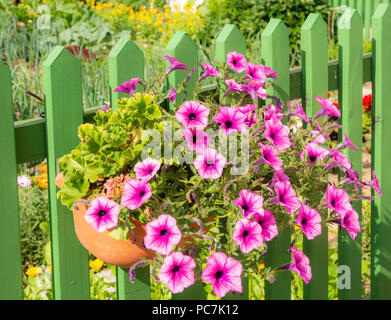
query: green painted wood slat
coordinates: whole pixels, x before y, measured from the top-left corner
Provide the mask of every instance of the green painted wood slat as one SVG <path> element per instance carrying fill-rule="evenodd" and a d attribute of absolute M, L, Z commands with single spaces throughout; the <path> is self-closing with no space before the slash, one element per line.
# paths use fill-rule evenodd
<path fill-rule="evenodd" d="M 318 95 L 327 99 L 328 91 L 328 48 L 327 25 L 320 15 L 316 14 L 310 14 L 301 29 L 301 49 L 303 72 L 302 71 L 303 95 L 303 105 L 309 117 L 314 117 L 321 108 L 320 104 L 315 99 Z M 303 239 L 303 248 L 304 252 L 308 257 L 311 263 L 311 267 L 313 276 L 309 284 L 304 286 L 304 299 L 328 300 L 328 230 L 327 226 L 323 226 L 321 235 L 312 240 Z M 320 211 L 323 219 L 327 219 L 327 209 Z"/>
<path fill-rule="evenodd" d="M 391 193 L 391 173 L 389 166 L 391 151 L 391 146 L 388 140 L 391 135 L 391 112 L 389 105 L 391 98 L 391 32 L 391 6 L 388 4 L 383 4 L 378 7 L 372 19 L 373 29 L 373 102 L 372 117 L 379 120 L 373 128 L 372 135 L 372 170 L 375 170 L 383 195 L 381 199 L 376 192 L 372 192 L 376 199 L 372 202 L 371 227 L 371 299 L 391 299 L 391 252 L 390 248 L 391 220 L 391 203 L 389 200 Z"/>
<path fill-rule="evenodd" d="M 81 68 L 78 60 L 67 50 L 61 46 L 56 46 L 43 64 L 43 81 L 45 105 L 48 159 L 49 202 L 51 229 L 51 236 L 53 271 L 53 284 L 54 298 L 60 300 L 77 299 L 90 299 L 88 254 L 77 238 L 75 231 L 72 212 L 61 204 L 56 196 L 57 190 L 55 183 L 55 178 L 59 170 L 57 162 L 58 158 L 71 151 L 79 142 L 77 130 L 83 119 L 82 100 Z"/>
<path fill-rule="evenodd" d="M 190 38 L 188 34 L 182 31 L 177 31 L 173 37 L 167 45 L 164 52 L 169 56 L 173 57 L 188 67 L 189 70 L 176 70 L 169 74 L 167 84 L 170 88 L 174 87 L 179 90 L 179 86 L 193 68 L 196 68 L 195 72 L 192 76 L 187 85 L 186 90 L 188 94 L 187 98 L 184 93 L 177 94 L 176 99 L 176 104 L 180 105 L 185 97 L 187 100 L 192 100 L 194 87 L 199 77 L 199 72 L 198 49 L 196 43 Z M 168 61 L 165 61 L 167 68 L 169 65 Z M 174 105 L 170 104 L 170 108 L 174 108 Z"/>
<path fill-rule="evenodd" d="M 122 37 L 109 53 L 109 78 L 111 97 L 111 105 L 113 109 L 117 109 L 116 101 L 123 97 L 129 97 L 129 95 L 125 93 L 115 93 L 113 90 L 125 81 L 128 81 L 132 78 L 140 77 L 140 80 L 144 80 L 144 52 L 133 42 L 126 37 Z M 117 288 L 117 298 L 120 300 L 150 300 L 150 268 L 146 267 L 137 269 L 136 274 L 136 279 L 134 283 L 130 283 L 128 273 L 130 268 L 116 268 Z M 136 91 L 142 91 L 143 88 L 139 83 L 136 87 Z"/>
<path fill-rule="evenodd" d="M 14 132 L 13 121 L 13 112 L 11 81 L 11 75 L 10 71 L 5 65 L 0 62 L 0 92 L 1 100 L 0 109 L 1 113 L 0 120 L 0 201 L 0 214 L 1 218 L 0 229 L 0 299 L 11 299 L 9 300 L 23 299 L 22 280 L 22 270 L 21 249 L 19 225 L 18 200 L 17 178 L 16 157 Z"/>
<path fill-rule="evenodd" d="M 262 64 L 269 66 L 278 72 L 278 76 L 274 83 L 268 90 L 268 94 L 279 97 L 284 106 L 287 103 L 290 90 L 289 53 L 289 33 L 288 29 L 280 19 L 271 19 L 261 36 L 261 52 Z M 285 229 L 278 237 L 274 243 L 269 245 L 268 251 L 265 257 L 265 266 L 270 266 L 274 268 L 290 261 L 290 255 L 287 251 L 290 245 L 291 239 L 291 234 L 289 229 Z M 265 287 L 265 299 L 273 299 L 289 300 L 291 297 L 291 276 L 289 272 L 281 272 L 275 282 L 271 285 L 267 280 Z M 275 101 L 267 99 L 266 103 L 271 103 Z"/>
<path fill-rule="evenodd" d="M 356 9 L 347 9 L 339 21 L 338 27 L 339 31 L 340 66 L 339 71 L 339 105 L 341 106 L 342 114 L 341 120 L 343 128 L 339 133 L 340 140 L 344 139 L 341 131 L 345 131 L 359 151 L 348 148 L 344 150 L 344 155 L 348 157 L 352 162 L 353 168 L 361 177 L 362 167 L 362 95 L 363 63 L 362 59 L 363 37 L 363 25 L 361 17 Z M 344 300 L 361 298 L 361 258 L 362 254 L 361 233 L 357 234 L 356 239 L 353 241 L 345 229 L 338 236 L 338 261 L 339 265 L 349 266 L 351 274 L 351 282 L 350 287 L 339 288 L 338 293 L 339 298 Z M 361 201 L 354 201 L 353 206 L 354 210 L 358 213 L 361 222 L 362 208 Z"/>
<path fill-rule="evenodd" d="M 144 74 L 144 54 L 137 44 L 125 37 L 122 37 L 111 50 L 108 57 L 109 73 L 110 100 L 113 109 L 117 109 L 116 102 L 117 100 L 123 97 L 128 97 L 128 94 L 121 92 L 114 92 L 114 89 L 124 82 L 134 78 L 140 77 L 140 80 L 143 81 L 145 77 Z M 139 84 L 137 84 L 136 91 L 140 92 L 144 88 Z"/>

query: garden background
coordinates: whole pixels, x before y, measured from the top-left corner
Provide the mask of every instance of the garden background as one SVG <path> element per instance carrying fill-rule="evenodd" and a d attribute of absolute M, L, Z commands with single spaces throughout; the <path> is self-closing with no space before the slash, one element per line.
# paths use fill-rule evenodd
<path fill-rule="evenodd" d="M 164 68 L 163 53 L 165 47 L 176 31 L 184 31 L 198 44 L 200 61 L 210 63 L 214 50 L 214 38 L 226 23 L 235 24 L 247 40 L 247 57 L 256 63 L 261 63 L 260 47 L 260 36 L 271 18 L 280 18 L 290 29 L 290 68 L 300 67 L 300 37 L 301 27 L 310 12 L 319 13 L 328 24 L 329 36 L 329 60 L 338 59 L 338 51 L 336 23 L 342 12 L 341 7 L 336 7 L 333 1 L 230 0 L 180 1 L 116 1 L 34 0 L 14 1 L 0 0 L 0 60 L 11 69 L 15 121 L 42 117 L 44 109 L 41 99 L 43 95 L 42 80 L 42 63 L 56 45 L 63 45 L 80 60 L 83 74 L 83 108 L 86 110 L 106 105 L 110 96 L 108 81 L 108 53 L 121 37 L 127 36 L 138 44 L 145 52 L 146 66 L 162 72 Z M 18 165 L 19 185 L 19 208 L 21 232 L 22 264 L 24 276 L 24 299 L 52 299 L 51 280 L 51 263 L 47 169 L 45 162 Z M 90 255 L 91 299 L 116 299 L 115 269 Z M 363 179 L 370 180 L 371 96 L 371 83 L 366 83 L 363 92 L 363 130 L 364 136 Z M 363 201 L 363 257 L 362 266 L 363 298 L 369 295 L 370 268 L 370 203 Z M 329 230 L 329 299 L 337 299 L 337 230 Z M 291 299 L 303 299 L 303 282 L 293 273 Z M 152 281 L 152 299 L 163 299 L 171 297 L 167 289 Z M 263 283 L 252 282 L 253 289 L 251 299 L 263 299 Z M 370 41 L 364 41 L 363 53 L 368 53 L 372 50 Z M 337 101 L 337 92 L 330 92 L 330 97 Z M 205 297 L 210 298 L 209 292 L 205 292 Z M 338 141 L 335 135 L 332 140 Z"/>

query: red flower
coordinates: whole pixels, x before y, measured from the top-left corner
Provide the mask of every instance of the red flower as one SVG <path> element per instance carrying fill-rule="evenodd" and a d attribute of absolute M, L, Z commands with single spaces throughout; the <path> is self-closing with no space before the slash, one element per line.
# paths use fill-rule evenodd
<path fill-rule="evenodd" d="M 72 55 L 76 56 L 80 56 L 81 50 L 80 46 L 76 45 L 71 45 L 73 46 L 67 46 L 66 48 Z M 89 51 L 88 49 L 84 48 L 82 48 L 82 54 L 84 58 L 88 59 L 95 58 L 94 54 Z"/>
<path fill-rule="evenodd" d="M 370 93 L 369 95 L 365 95 L 363 98 L 363 110 L 366 111 L 371 111 L 372 103 L 372 96 Z"/>

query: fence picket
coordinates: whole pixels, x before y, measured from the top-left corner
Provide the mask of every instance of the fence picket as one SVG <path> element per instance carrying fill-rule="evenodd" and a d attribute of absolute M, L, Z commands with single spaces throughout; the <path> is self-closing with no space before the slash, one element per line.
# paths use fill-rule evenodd
<path fill-rule="evenodd" d="M 391 283 L 390 269 L 391 263 L 390 240 L 391 228 L 391 204 L 389 200 L 391 193 L 391 172 L 388 167 L 391 153 L 391 148 L 388 138 L 391 137 L 391 111 L 388 104 L 391 100 L 391 58 L 391 6 L 388 4 L 382 4 L 377 9 L 373 17 L 373 66 L 372 70 L 373 74 L 373 100 L 372 119 L 380 119 L 372 128 L 372 170 L 375 170 L 383 195 L 382 199 L 372 190 L 375 199 L 372 203 L 371 226 L 371 299 L 391 299 L 391 293 L 390 289 Z"/>
<path fill-rule="evenodd" d="M 269 66 L 279 73 L 272 87 L 269 87 L 268 94 L 279 97 L 284 105 L 287 103 L 290 91 L 289 54 L 289 30 L 280 19 L 271 19 L 261 36 L 261 55 L 263 64 Z M 273 268 L 290 261 L 290 256 L 287 251 L 291 241 L 291 234 L 289 229 L 285 229 L 278 237 L 272 245 L 271 243 L 265 258 L 265 265 Z M 289 272 L 281 272 L 273 285 L 266 281 L 266 287 L 265 291 L 266 299 L 284 299 L 289 300 L 291 296 L 290 288 L 291 286 L 290 282 L 291 276 Z M 272 100 L 268 99 L 267 103 L 272 103 Z"/>
<path fill-rule="evenodd" d="M 117 93 L 113 90 L 125 81 L 138 77 L 142 80 L 144 80 L 144 53 L 134 42 L 125 37 L 123 37 L 112 49 L 109 54 L 108 65 L 109 63 L 110 102 L 113 109 L 117 109 L 116 101 L 123 97 L 129 97 L 129 95 L 125 93 Z M 150 299 L 150 267 L 145 267 L 138 269 L 136 273 L 137 277 L 133 284 L 129 282 L 128 268 L 116 268 L 117 288 L 117 298 L 120 300 L 130 300 L 135 299 L 146 300 Z M 143 91 L 143 87 L 139 84 L 135 87 L 137 92 Z"/>
<path fill-rule="evenodd" d="M 186 98 L 185 93 L 178 94 L 176 98 L 177 104 L 181 104 L 184 98 L 187 100 L 191 100 L 193 97 L 193 90 L 196 83 L 199 77 L 199 72 L 198 49 L 196 44 L 186 33 L 182 31 L 177 31 L 166 47 L 166 54 L 170 56 L 174 57 L 179 61 L 187 66 L 190 70 L 176 70 L 171 73 L 168 77 L 168 85 L 177 89 L 182 82 L 193 68 L 197 68 L 195 72 L 192 76 L 187 85 L 186 90 L 188 94 Z M 169 65 L 168 61 L 165 61 L 166 65 Z M 171 104 L 171 109 L 173 106 Z"/>
<path fill-rule="evenodd" d="M 55 179 L 57 172 L 57 159 L 70 151 L 78 144 L 77 129 L 83 120 L 82 103 L 81 69 L 78 60 L 67 50 L 61 46 L 57 46 L 43 63 L 43 83 L 44 89 L 48 160 L 49 201 L 51 228 L 51 236 L 53 271 L 53 286 L 55 299 L 89 299 L 89 278 L 88 253 L 82 246 L 77 238 L 73 222 L 72 212 L 62 205 L 56 196 L 57 190 Z"/>
<path fill-rule="evenodd" d="M 361 177 L 362 167 L 362 90 L 363 68 L 363 55 L 362 51 L 363 45 L 362 19 L 356 9 L 347 9 L 339 21 L 339 44 L 340 52 L 339 57 L 340 61 L 339 76 L 339 104 L 342 110 L 342 122 L 343 128 L 339 133 L 340 140 L 344 139 L 341 132 L 345 131 L 359 151 L 348 148 L 344 150 L 344 154 L 352 161 L 353 169 L 357 171 Z M 362 254 L 361 233 L 359 233 L 354 241 L 350 237 L 345 229 L 338 235 L 338 258 L 339 266 L 349 266 L 351 273 L 351 280 L 350 287 L 346 286 L 343 288 L 339 287 L 338 295 L 340 299 L 361 299 L 361 258 Z M 361 222 L 362 208 L 361 201 L 354 201 L 353 206 L 354 210 L 357 211 Z"/>
<path fill-rule="evenodd" d="M 301 39 L 303 76 L 302 79 L 303 98 L 302 99 L 304 107 L 308 116 L 313 118 L 320 109 L 320 104 L 314 99 L 318 96 L 327 98 L 328 92 L 328 50 L 327 25 L 319 14 L 310 14 L 301 28 Z M 313 240 L 304 239 L 303 244 L 303 248 L 310 261 L 313 276 L 309 284 L 304 286 L 304 299 L 322 299 L 327 300 L 328 296 L 328 229 L 325 225 L 322 229 L 322 234 Z M 327 219 L 327 209 L 321 211 L 322 219 Z"/>
<path fill-rule="evenodd" d="M 236 26 L 232 24 L 226 24 L 221 31 L 217 37 L 215 43 L 215 59 L 220 63 L 226 62 L 226 57 L 229 52 L 235 51 L 241 54 L 245 55 L 246 51 L 246 41 L 242 34 Z"/>
<path fill-rule="evenodd" d="M 116 102 L 117 100 L 123 97 L 128 97 L 127 93 L 118 92 L 114 92 L 114 89 L 124 82 L 128 81 L 132 78 L 140 77 L 140 80 L 144 80 L 144 53 L 134 42 L 123 36 L 112 49 L 109 54 L 108 60 L 109 68 L 109 76 L 110 98 L 112 109 L 117 109 Z M 142 91 L 143 87 L 139 84 L 136 87 L 136 91 Z"/>
<path fill-rule="evenodd" d="M 0 94 L 2 102 L 0 106 L 1 111 L 0 124 L 0 150 L 2 150 L 0 158 L 0 213 L 1 217 L 0 230 L 0 284 L 0 299 L 23 299 L 22 280 L 20 232 L 19 227 L 18 198 L 17 184 L 16 165 L 15 133 L 14 134 L 11 80 L 11 75 L 10 71 L 5 65 L 0 62 Z"/>

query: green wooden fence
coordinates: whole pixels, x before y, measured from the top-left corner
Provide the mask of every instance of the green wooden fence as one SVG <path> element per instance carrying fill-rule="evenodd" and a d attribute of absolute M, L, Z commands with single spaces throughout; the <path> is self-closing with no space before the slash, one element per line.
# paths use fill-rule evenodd
<path fill-rule="evenodd" d="M 371 299 L 391 299 L 391 170 L 387 167 L 391 150 L 391 145 L 386 141 L 391 135 L 391 109 L 387 106 L 391 99 L 391 5 L 380 4 L 372 18 L 373 54 L 362 56 L 363 22 L 358 9 L 347 9 L 339 21 L 339 61 L 328 61 L 327 25 L 318 14 L 310 14 L 302 27 L 302 68 L 289 70 L 289 29 L 279 20 L 272 18 L 261 36 L 261 50 L 262 62 L 276 70 L 280 75 L 269 92 L 280 97 L 284 103 L 293 98 L 301 98 L 308 114 L 312 116 L 318 111 L 319 105 L 313 102 L 316 96 L 327 96 L 328 90 L 338 90 L 342 114 L 342 125 L 354 143 L 361 149 L 362 141 L 362 108 L 361 99 L 363 82 L 373 82 L 373 116 L 380 119 L 373 132 L 372 147 L 372 169 L 377 172 L 383 193 L 382 199 L 376 195 L 372 208 L 371 231 Z M 80 63 L 63 47 L 57 46 L 43 64 L 43 77 L 46 118 L 13 122 L 10 70 L 0 63 L 0 132 L 0 216 L 0 299 L 23 299 L 18 212 L 16 164 L 47 158 L 48 165 L 50 212 L 53 270 L 54 299 L 89 299 L 88 253 L 79 243 L 75 234 L 71 212 L 56 199 L 57 188 L 54 183 L 55 177 L 59 170 L 57 159 L 71 150 L 77 143 L 76 129 L 94 110 L 85 110 L 83 115 Z M 124 38 L 119 41 L 109 54 L 109 79 L 111 91 L 124 81 L 137 76 L 144 78 L 144 53 L 134 42 Z M 309 256 L 314 276 L 309 285 L 304 286 L 304 299 L 328 299 L 328 235 L 325 227 L 322 236 L 312 241 L 304 241 L 304 251 Z M 348 265 L 351 269 L 351 289 L 338 290 L 339 299 L 361 299 L 361 259 L 362 255 L 361 236 L 352 242 L 345 232 L 338 237 L 339 265 Z M 150 299 L 150 268 L 137 269 L 135 284 L 129 284 L 127 270 L 117 268 L 117 291 L 119 299 Z M 167 46 L 166 53 L 187 64 L 190 68 L 198 66 L 197 46 L 186 33 L 178 31 Z M 246 41 L 234 25 L 226 25 L 216 39 L 215 54 L 216 61 L 223 61 L 227 53 L 233 50 L 244 53 Z M 265 299 L 291 299 L 291 276 L 287 271 L 272 284 L 266 284 Z M 286 250 L 290 241 L 290 233 L 281 235 L 269 249 L 266 259 L 266 265 L 274 266 L 289 259 Z M 182 294 L 174 295 L 172 299 L 201 299 L 202 285 L 187 288 Z M 353 161 L 355 169 L 361 172 L 361 152 L 347 152 Z M 169 85 L 177 85 L 187 73 L 179 70 L 169 78 Z M 248 299 L 248 289 L 242 296 L 227 295 L 226 299 Z M 121 95 L 112 93 L 111 100 L 113 106 Z M 361 203 L 354 203 L 356 211 L 361 213 Z M 244 288 L 248 288 L 247 278 L 244 282 Z"/>

